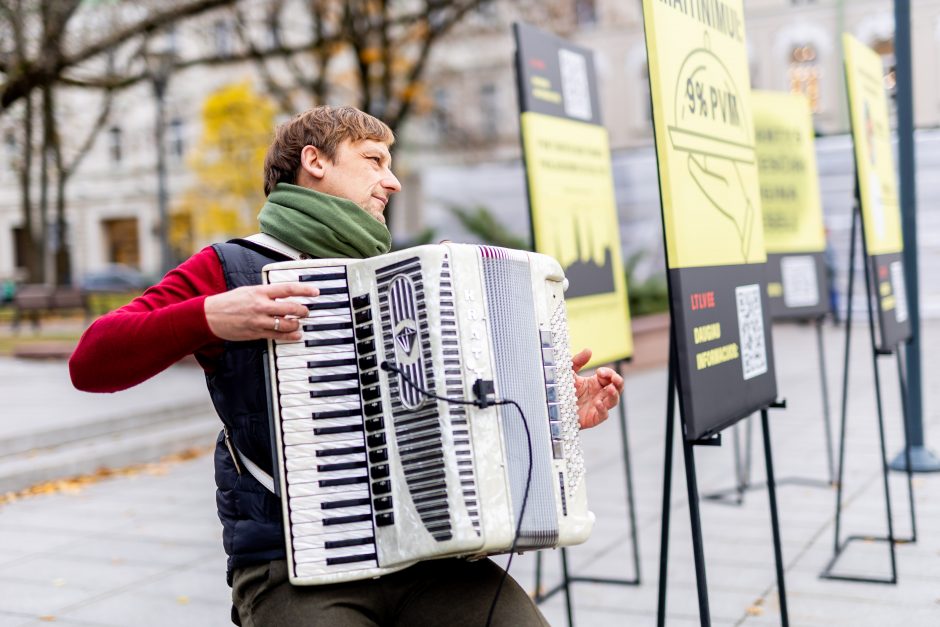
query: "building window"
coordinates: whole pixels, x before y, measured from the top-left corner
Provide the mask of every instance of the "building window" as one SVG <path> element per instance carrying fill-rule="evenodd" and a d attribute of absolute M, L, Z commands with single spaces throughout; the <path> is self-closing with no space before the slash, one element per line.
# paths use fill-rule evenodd
<path fill-rule="evenodd" d="M 790 54 L 788 72 L 788 79 L 790 92 L 804 94 L 808 99 L 814 113 L 819 111 L 820 99 L 820 68 L 817 51 L 814 45 L 808 43 L 793 47 Z"/>
<path fill-rule="evenodd" d="M 434 101 L 433 120 L 433 125 L 438 135 L 439 139 L 444 140 L 449 136 L 452 131 L 451 106 L 451 99 L 449 91 L 443 88 L 439 88 L 434 91 L 433 97 Z"/>
<path fill-rule="evenodd" d="M 102 220 L 102 224 L 107 254 L 107 258 L 110 263 L 118 263 L 140 268 L 140 260 L 138 230 L 138 222 L 136 218 L 119 218 L 117 219 Z"/>
<path fill-rule="evenodd" d="M 112 126 L 108 131 L 109 152 L 112 163 L 116 164 L 122 162 L 122 131 L 120 127 L 116 126 Z"/>
<path fill-rule="evenodd" d="M 229 58 L 232 54 L 232 30 L 228 20 L 221 19 L 214 22 L 213 30 L 215 49 L 216 54 L 222 58 Z"/>
<path fill-rule="evenodd" d="M 177 159 L 181 161 L 185 154 L 184 121 L 179 118 L 173 118 L 170 122 L 169 126 L 170 134 L 170 153 Z"/>
<path fill-rule="evenodd" d="M 896 59 L 893 39 L 879 39 L 872 44 L 871 48 L 881 56 L 883 70 L 884 82 L 884 86 L 888 93 L 892 98 L 895 94 L 896 88 Z"/>
<path fill-rule="evenodd" d="M 589 26 L 597 23 L 597 9 L 595 0 L 575 0 L 574 7 L 576 23 L 581 26 Z"/>
<path fill-rule="evenodd" d="M 483 137 L 491 139 L 498 135 L 499 110 L 497 98 L 498 94 L 496 85 L 492 83 L 487 83 L 481 86 L 479 95 L 480 101 L 481 129 Z"/>

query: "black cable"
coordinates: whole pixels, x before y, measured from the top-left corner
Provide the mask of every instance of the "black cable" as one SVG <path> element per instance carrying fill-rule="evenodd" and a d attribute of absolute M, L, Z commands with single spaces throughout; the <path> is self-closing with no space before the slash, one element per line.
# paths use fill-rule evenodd
<path fill-rule="evenodd" d="M 509 399 L 489 401 L 485 399 L 479 399 L 472 401 L 451 398 L 438 395 L 426 390 L 410 379 L 402 369 L 384 360 L 379 367 L 386 372 L 396 372 L 404 381 L 421 394 L 434 399 L 456 404 L 473 405 L 479 408 L 484 408 L 491 405 L 513 405 L 519 413 L 526 433 L 528 454 L 527 478 L 519 518 L 509 552 L 509 556 L 506 567 L 498 585 L 487 616 L 486 627 L 490 627 L 495 609 L 510 568 L 520 534 L 529 494 L 532 476 L 533 458 L 531 435 L 523 410 L 516 401 Z"/>

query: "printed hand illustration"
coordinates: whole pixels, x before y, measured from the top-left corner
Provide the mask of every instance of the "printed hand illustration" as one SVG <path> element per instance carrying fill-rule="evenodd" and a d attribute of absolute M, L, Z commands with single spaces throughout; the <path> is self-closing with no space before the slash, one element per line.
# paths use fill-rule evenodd
<path fill-rule="evenodd" d="M 745 192 L 737 163 L 730 160 L 689 153 L 688 160 L 689 171 L 699 188 L 717 210 L 733 222 L 741 242 L 741 251 L 744 261 L 747 262 L 754 222 L 755 211 L 752 202 Z"/>

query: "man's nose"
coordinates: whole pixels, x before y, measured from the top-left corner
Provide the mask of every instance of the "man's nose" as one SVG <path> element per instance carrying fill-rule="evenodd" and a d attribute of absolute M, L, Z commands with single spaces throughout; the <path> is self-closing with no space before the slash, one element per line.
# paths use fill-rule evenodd
<path fill-rule="evenodd" d="M 390 193 L 398 193 L 401 189 L 401 184 L 397 177 L 390 171 L 388 171 L 388 175 L 382 180 L 382 186 Z"/>

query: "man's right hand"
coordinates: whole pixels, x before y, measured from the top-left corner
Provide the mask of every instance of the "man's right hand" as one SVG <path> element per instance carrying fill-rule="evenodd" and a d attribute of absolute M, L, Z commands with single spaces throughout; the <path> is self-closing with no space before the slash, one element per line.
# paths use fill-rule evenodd
<path fill-rule="evenodd" d="M 232 341 L 247 341 L 261 339 L 275 339 L 285 341 L 296 341 L 301 339 L 299 319 L 309 316 L 306 305 L 284 299 L 290 297 L 313 297 L 320 293 L 316 287 L 299 283 L 280 283 L 268 285 L 245 286 L 207 297 L 204 302 L 206 320 L 212 333 L 222 339 Z"/>

